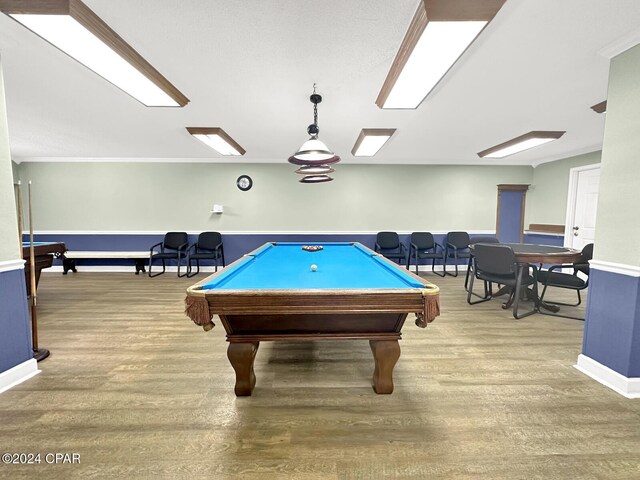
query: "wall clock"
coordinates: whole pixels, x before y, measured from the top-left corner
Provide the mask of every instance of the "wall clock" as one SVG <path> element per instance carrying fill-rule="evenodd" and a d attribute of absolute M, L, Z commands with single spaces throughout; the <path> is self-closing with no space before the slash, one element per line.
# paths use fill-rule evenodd
<path fill-rule="evenodd" d="M 243 191 L 247 191 L 251 189 L 253 184 L 253 182 L 251 178 L 247 175 L 242 175 L 237 178 L 236 184 L 239 189 Z"/>

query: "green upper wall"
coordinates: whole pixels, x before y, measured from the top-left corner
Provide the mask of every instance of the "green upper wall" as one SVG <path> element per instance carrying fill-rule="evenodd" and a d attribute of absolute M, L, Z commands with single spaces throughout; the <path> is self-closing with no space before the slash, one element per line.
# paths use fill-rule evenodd
<path fill-rule="evenodd" d="M 600 163 L 601 159 L 601 152 L 597 151 L 552 162 L 542 164 L 534 169 L 532 185 L 527 193 L 526 202 L 525 229 L 531 224 L 552 224 L 565 225 L 568 192 L 569 174 L 571 168 Z"/>
<path fill-rule="evenodd" d="M 611 62 L 601 173 L 594 257 L 598 260 L 630 265 L 636 267 L 640 266 L 640 67 L 640 44 L 615 57 Z"/>
<path fill-rule="evenodd" d="M 289 164 L 115 163 L 23 163 L 19 166 L 20 179 L 33 182 L 34 222 L 36 231 L 161 231 L 174 229 L 194 231 L 213 229 L 225 231 L 335 231 L 420 230 L 445 231 L 457 229 L 493 231 L 495 227 L 496 185 L 502 183 L 523 183 L 533 185 L 527 195 L 525 223 L 565 224 L 569 172 L 571 168 L 600 162 L 600 151 L 539 165 L 538 167 L 442 166 L 338 165 L 334 182 L 316 185 L 302 185 Z M 254 186 L 248 193 L 238 190 L 234 182 L 241 173 L 253 177 Z M 210 211 L 214 203 L 224 205 L 223 215 L 211 215 Z"/>
<path fill-rule="evenodd" d="M 2 72 L 2 66 L 0 61 L 0 262 L 12 260 L 17 260 L 20 256 L 20 251 L 18 241 L 17 216 L 14 193 L 12 164 L 10 156 L 7 117 L 4 90 L 4 84 Z"/>
<path fill-rule="evenodd" d="M 23 182 L 32 180 L 34 227 L 36 231 L 160 231 L 177 230 L 196 231 L 209 230 L 232 231 L 283 231 L 348 232 L 388 230 L 402 231 L 495 230 L 497 183 L 531 183 L 533 169 L 528 166 L 497 167 L 477 166 L 440 166 L 338 165 L 334 182 L 312 185 L 300 184 L 290 164 L 120 163 L 20 163 L 20 176 Z M 241 173 L 253 177 L 254 185 L 249 192 L 241 192 L 234 183 Z M 214 203 L 224 205 L 224 214 L 218 215 L 209 213 Z"/>

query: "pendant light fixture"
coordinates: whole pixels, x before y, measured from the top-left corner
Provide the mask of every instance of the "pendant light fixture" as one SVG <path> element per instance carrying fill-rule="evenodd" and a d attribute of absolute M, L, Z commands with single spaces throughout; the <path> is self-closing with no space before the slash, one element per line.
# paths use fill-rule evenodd
<path fill-rule="evenodd" d="M 336 155 L 318 138 L 319 131 L 318 120 L 317 106 L 322 100 L 322 96 L 316 93 L 316 86 L 314 83 L 313 92 L 309 99 L 314 106 L 314 123 L 308 126 L 307 131 L 310 137 L 300 148 L 295 154 L 289 157 L 288 161 L 293 164 L 303 166 L 295 172 L 301 174 L 307 175 L 299 182 L 306 183 L 314 183 L 330 181 L 334 179 L 326 175 L 317 175 L 320 173 L 330 173 L 335 170 L 327 166 L 340 162 L 340 157 Z M 318 179 L 319 176 L 323 179 Z"/>
<path fill-rule="evenodd" d="M 303 166 L 294 172 L 298 174 L 308 175 L 329 174 L 335 172 L 335 169 L 327 165 L 322 165 L 318 166 Z"/>

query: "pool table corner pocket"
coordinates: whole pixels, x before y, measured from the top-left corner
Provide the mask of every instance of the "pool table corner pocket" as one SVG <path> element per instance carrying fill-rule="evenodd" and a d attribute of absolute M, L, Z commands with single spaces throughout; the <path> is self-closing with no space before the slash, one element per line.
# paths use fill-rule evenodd
<path fill-rule="evenodd" d="M 187 296 L 185 299 L 185 309 L 184 313 L 197 325 L 202 326 L 205 331 L 210 331 L 215 325 L 212 320 L 213 315 L 210 310 L 208 300 L 204 297 L 197 297 Z"/>

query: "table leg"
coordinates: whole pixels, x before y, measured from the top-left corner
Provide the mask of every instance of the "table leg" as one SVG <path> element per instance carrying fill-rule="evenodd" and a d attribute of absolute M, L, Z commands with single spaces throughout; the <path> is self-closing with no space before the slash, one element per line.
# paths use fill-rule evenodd
<path fill-rule="evenodd" d="M 255 357 L 259 346 L 259 342 L 231 342 L 228 347 L 227 354 L 229 360 L 236 373 L 236 377 L 235 392 L 236 396 L 250 396 L 255 385 L 256 379 L 253 366 Z"/>
<path fill-rule="evenodd" d="M 70 269 L 73 273 L 77 273 L 77 271 L 74 259 L 68 259 L 65 255 L 61 255 L 60 258 L 62 259 L 63 265 L 63 274 L 66 275 Z"/>
<path fill-rule="evenodd" d="M 375 366 L 373 377 L 373 385 L 374 391 L 378 394 L 391 394 L 393 391 L 393 369 L 400 356 L 400 349 L 398 340 L 370 340 L 370 347 L 374 356 Z"/>
<path fill-rule="evenodd" d="M 145 265 L 145 261 L 147 260 L 139 259 L 135 259 L 135 266 L 136 272 L 134 273 L 138 276 L 140 272 L 146 273 Z"/>
<path fill-rule="evenodd" d="M 492 295 L 493 298 L 498 297 L 507 294 L 511 293 L 511 287 L 507 286 L 502 286 L 499 290 Z"/>
<path fill-rule="evenodd" d="M 551 312 L 556 313 L 561 309 L 558 305 L 552 304 L 542 301 L 540 301 L 539 297 L 532 295 L 533 296 L 534 296 L 536 305 L 538 309 L 543 308 Z"/>

